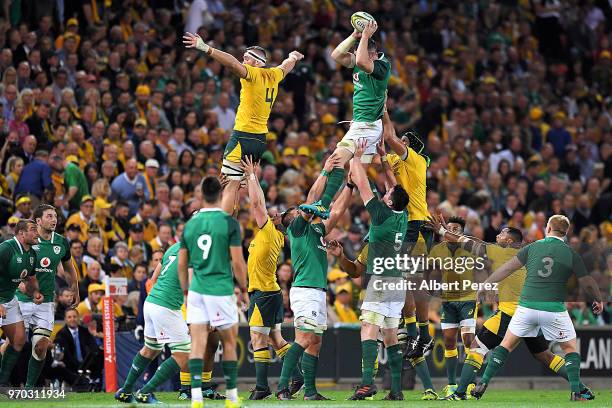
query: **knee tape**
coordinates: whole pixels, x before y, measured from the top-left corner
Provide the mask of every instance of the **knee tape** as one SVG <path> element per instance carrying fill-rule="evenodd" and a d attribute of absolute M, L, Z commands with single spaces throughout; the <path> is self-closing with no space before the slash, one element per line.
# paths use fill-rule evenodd
<path fill-rule="evenodd" d="M 191 343 L 189 342 L 184 342 L 180 343 L 173 343 L 169 344 L 169 348 L 172 354 L 177 353 L 189 353 L 191 350 Z"/>
<path fill-rule="evenodd" d="M 476 329 L 475 325 L 470 325 L 466 326 L 461 326 L 461 328 L 460 328 L 462 336 L 465 334 L 475 334 L 475 329 Z M 473 320 L 472 318 L 471 320 Z"/>
<path fill-rule="evenodd" d="M 50 338 L 51 333 L 52 332 L 48 330 L 43 328 L 35 328 L 33 332 L 32 341 L 31 339 L 32 345 L 32 355 L 36 360 L 41 361 L 44 359 L 44 355 L 43 357 L 39 357 L 36 353 L 35 348 L 38 342 L 44 338 Z"/>
<path fill-rule="evenodd" d="M 341 141 L 337 143 L 337 148 L 343 148 L 349 151 L 354 155 L 354 154 L 356 150 L 356 146 L 354 140 L 348 139 L 345 136 Z"/>
<path fill-rule="evenodd" d="M 146 338 L 145 339 L 145 346 L 150 349 L 156 351 L 161 351 L 163 348 L 163 344 L 159 343 L 158 343 L 156 339 Z"/>
<path fill-rule="evenodd" d="M 252 326 L 248 329 L 250 329 L 250 331 L 259 333 L 265 335 L 269 335 L 269 334 L 271 330 L 269 327 L 256 326 Z"/>
<path fill-rule="evenodd" d="M 240 181 L 244 174 L 244 172 L 239 163 L 235 163 L 225 159 L 223 159 L 221 173 L 225 175 L 228 179 L 233 180 Z"/>
<path fill-rule="evenodd" d="M 310 332 L 316 332 L 318 328 L 318 326 L 316 320 L 306 317 L 301 316 L 303 317 L 298 317 L 295 322 L 296 328 L 303 331 Z"/>

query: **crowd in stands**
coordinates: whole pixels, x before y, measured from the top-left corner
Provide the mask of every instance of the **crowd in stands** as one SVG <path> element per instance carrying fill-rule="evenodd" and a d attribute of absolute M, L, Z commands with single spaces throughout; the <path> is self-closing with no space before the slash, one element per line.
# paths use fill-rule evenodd
<path fill-rule="evenodd" d="M 427 206 L 466 219 L 466 233 L 491 243 L 504 225 L 522 229 L 527 243 L 544 237 L 545 222 L 551 214 L 567 214 L 573 225 L 568 241 L 581 255 L 609 301 L 612 270 L 612 187 L 612 9 L 609 1 L 521 0 L 460 1 L 300 1 L 141 0 L 80 2 L 15 0 L 5 4 L 0 25 L 0 232 L 4 240 L 20 218 L 27 218 L 41 201 L 55 205 L 61 213 L 58 231 L 68 238 L 80 280 L 78 314 L 67 310 L 71 293 L 58 278 L 56 318 L 67 322 L 66 330 L 74 329 L 79 318 L 95 343 L 102 337 L 96 324 L 106 276 L 128 278 L 128 296 L 116 296 L 115 316 L 129 323 L 138 317 L 148 278 L 167 247 L 178 240 L 188 216 L 201 205 L 199 182 L 207 175 L 218 175 L 225 144 L 233 127 L 240 91 L 239 80 L 217 62 L 196 51 L 183 48 L 179 40 L 184 31 L 197 32 L 211 44 L 240 58 L 246 46 L 257 44 L 268 49 L 270 65 L 278 65 L 290 50 L 297 49 L 306 56 L 283 81 L 269 121 L 268 150 L 262 158 L 260 178 L 269 205 L 283 209 L 303 203 L 309 188 L 347 127 L 339 122 L 351 120 L 352 73 L 331 60 L 330 51 L 351 32 L 350 14 L 363 9 L 376 17 L 379 27 L 375 39 L 393 66 L 386 105 L 399 134 L 414 128 L 425 142 L 429 164 Z M 328 297 L 331 322 L 358 323 L 359 290 L 330 256 Z M 341 241 L 348 257 L 354 259 L 363 245 L 370 217 L 361 203 L 355 202 L 330 237 Z M 242 191 L 236 214 L 242 228 L 245 255 L 257 228 L 250 215 L 246 191 Z M 610 305 L 603 317 L 595 318 L 577 296 L 567 304 L 577 324 L 610 324 Z M 287 244 L 277 274 L 284 294 L 287 321 L 292 320 L 287 298 L 293 272 Z M 383 175 L 372 170 L 371 177 L 383 191 Z"/>

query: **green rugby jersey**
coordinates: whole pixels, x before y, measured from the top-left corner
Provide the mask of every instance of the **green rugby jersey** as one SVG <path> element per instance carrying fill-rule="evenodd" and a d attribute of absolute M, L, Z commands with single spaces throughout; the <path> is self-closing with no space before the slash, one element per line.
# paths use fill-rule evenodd
<path fill-rule="evenodd" d="M 588 275 L 582 257 L 562 240 L 554 237 L 547 237 L 524 247 L 517 254 L 518 259 L 524 264 L 527 271 L 527 275 L 524 283 L 518 305 L 533 309 L 554 312 L 562 312 L 566 310 L 565 303 L 567 292 L 567 283 L 573 274 L 578 278 Z"/>
<path fill-rule="evenodd" d="M 353 69 L 353 82 L 354 86 L 353 101 L 353 116 L 352 120 L 355 122 L 374 122 L 382 118 L 386 95 L 387 87 L 391 72 L 391 65 L 387 58 L 382 54 L 378 59 L 374 61 L 374 68 L 371 74 L 366 73 L 356 65 Z"/>
<path fill-rule="evenodd" d="M 15 296 L 15 292 L 22 281 L 28 276 L 34 276 L 35 272 L 36 252 L 31 248 L 26 252 L 15 236 L 14 237 L 5 241 L 0 244 L 0 263 L 2 267 L 0 274 L 0 304 L 6 303 L 12 300 Z"/>
<path fill-rule="evenodd" d="M 399 254 L 404 238 L 406 232 L 408 220 L 406 211 L 394 211 L 374 196 L 365 206 L 370 215 L 371 221 L 369 232 L 369 246 L 366 270 L 368 274 L 374 274 L 378 276 L 399 277 L 403 273 L 396 266 L 394 261 L 391 268 L 386 267 L 384 260 L 388 258 L 395 260 L 396 255 Z"/>
<path fill-rule="evenodd" d="M 288 230 L 288 234 L 290 241 L 291 258 L 294 271 L 294 276 L 293 287 L 309 287 L 327 289 L 327 254 L 324 241 L 325 231 L 324 223 L 310 224 L 301 216 L 297 216 L 290 224 Z"/>
<path fill-rule="evenodd" d="M 203 208 L 186 223 L 180 243 L 181 247 L 187 249 L 189 256 L 189 264 L 194 270 L 189 290 L 206 295 L 223 296 L 232 295 L 234 291 L 233 275 L 231 266 L 230 247 L 241 247 L 241 241 L 240 226 L 236 220 L 219 208 Z"/>
<path fill-rule="evenodd" d="M 165 253 L 162 259 L 161 265 L 161 270 L 157 280 L 147 297 L 145 301 L 173 310 L 180 310 L 183 303 L 183 293 L 178 276 L 178 254 L 180 247 L 180 243 L 176 243 L 169 248 Z"/>
<path fill-rule="evenodd" d="M 31 247 L 36 253 L 36 260 L 35 269 L 40 291 L 44 296 L 44 303 L 54 302 L 55 286 L 55 278 L 59 264 L 71 260 L 71 255 L 68 241 L 62 235 L 52 232 L 50 240 L 45 240 L 41 237 L 38 238 L 38 243 Z M 34 300 L 17 289 L 15 293 L 19 301 L 24 302 L 31 302 Z"/>

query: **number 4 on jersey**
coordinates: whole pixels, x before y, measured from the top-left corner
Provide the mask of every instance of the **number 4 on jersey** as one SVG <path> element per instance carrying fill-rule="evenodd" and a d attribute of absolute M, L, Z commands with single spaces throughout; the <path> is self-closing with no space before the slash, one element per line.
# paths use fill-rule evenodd
<path fill-rule="evenodd" d="M 270 107 L 271 109 L 274 102 L 274 97 L 275 89 L 273 88 L 266 88 L 266 97 L 265 102 L 269 103 L 270 105 Z"/>

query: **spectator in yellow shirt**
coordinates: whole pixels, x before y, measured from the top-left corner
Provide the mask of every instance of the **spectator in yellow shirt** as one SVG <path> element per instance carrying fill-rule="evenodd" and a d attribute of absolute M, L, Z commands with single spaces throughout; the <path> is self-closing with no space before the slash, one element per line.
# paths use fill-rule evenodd
<path fill-rule="evenodd" d="M 105 293 L 105 284 L 91 283 L 88 288 L 88 297 L 81 302 L 79 304 L 76 308 L 82 320 L 86 315 L 98 314 L 102 314 L 102 298 Z M 114 302 L 114 313 L 115 317 L 123 316 L 123 312 L 118 304 Z"/>
<path fill-rule="evenodd" d="M 359 323 L 358 317 L 356 313 L 352 307 L 352 291 L 351 282 L 346 283 L 341 285 L 336 288 L 336 299 L 334 303 L 334 308 L 338 317 L 338 321 L 342 323 Z"/>
<path fill-rule="evenodd" d="M 93 216 L 94 210 L 94 202 L 93 197 L 89 195 L 84 195 L 81 201 L 80 207 L 80 211 L 73 214 L 67 219 L 66 224 L 66 228 L 68 228 L 74 224 L 78 225 L 80 228 L 79 240 L 82 242 L 86 242 L 89 238 L 89 233 L 90 227 L 96 222 Z"/>
<path fill-rule="evenodd" d="M 149 245 L 150 245 L 153 252 L 160 250 L 165 251 L 168 247 L 174 243 L 172 235 L 172 228 L 169 224 L 165 223 L 160 223 L 157 236 L 153 239 L 149 241 Z"/>

